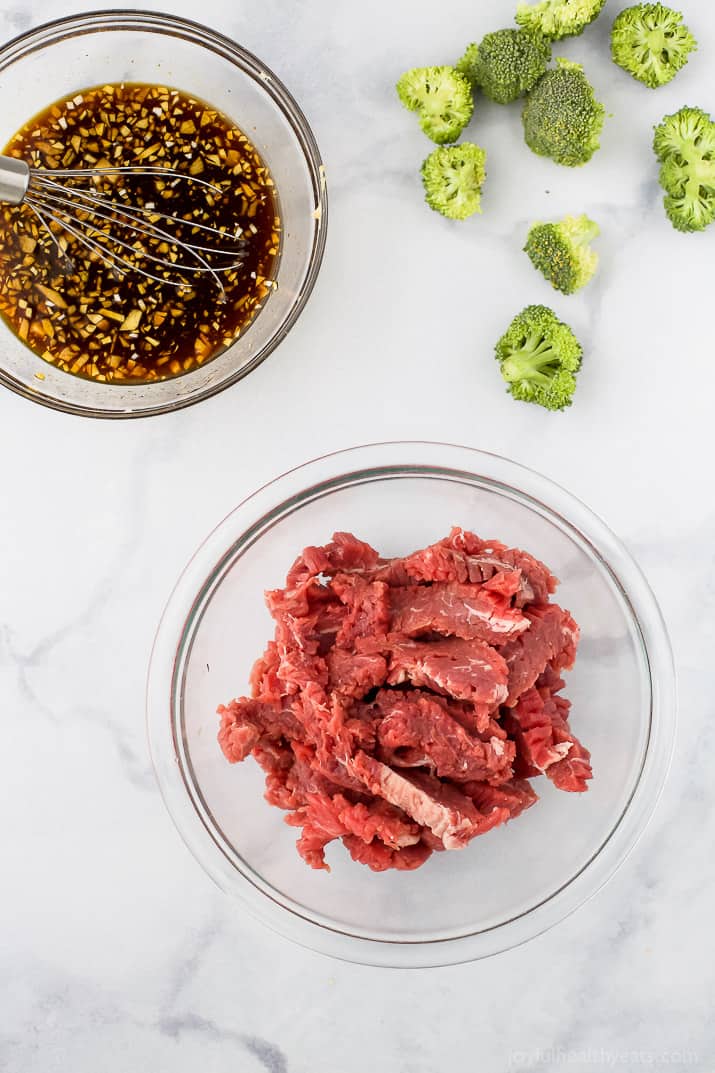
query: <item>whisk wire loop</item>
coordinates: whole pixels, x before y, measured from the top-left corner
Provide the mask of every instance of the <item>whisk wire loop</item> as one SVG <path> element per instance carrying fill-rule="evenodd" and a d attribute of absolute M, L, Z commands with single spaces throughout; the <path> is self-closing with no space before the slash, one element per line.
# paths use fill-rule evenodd
<path fill-rule="evenodd" d="M 33 212 L 60 252 L 64 253 L 52 226 L 63 230 L 93 255 L 119 273 L 136 272 L 154 282 L 184 289 L 190 286 L 190 277 L 195 274 L 208 274 L 215 282 L 221 298 L 226 298 L 221 275 L 242 267 L 242 245 L 240 236 L 198 221 L 164 212 L 151 201 L 143 205 L 106 197 L 95 188 L 110 177 L 159 178 L 166 183 L 187 182 L 219 196 L 224 192 L 219 186 L 199 177 L 162 167 L 122 166 L 79 169 L 34 169 L 18 159 L 0 155 L 0 200 L 12 204 L 24 204 Z M 207 244 L 210 237 L 221 241 L 215 245 Z M 128 192 L 122 186 L 117 195 L 122 196 Z M 84 187 L 74 180 L 86 180 Z"/>

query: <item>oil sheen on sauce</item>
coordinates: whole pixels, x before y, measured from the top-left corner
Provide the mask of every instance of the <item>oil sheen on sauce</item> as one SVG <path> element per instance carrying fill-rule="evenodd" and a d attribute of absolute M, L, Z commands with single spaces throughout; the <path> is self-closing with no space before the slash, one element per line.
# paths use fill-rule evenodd
<path fill-rule="evenodd" d="M 103 382 L 152 382 L 194 370 L 227 348 L 247 327 L 271 294 L 280 248 L 280 223 L 276 192 L 270 173 L 253 144 L 232 121 L 203 101 L 166 86 L 128 83 L 93 87 L 52 105 L 17 132 L 3 151 L 38 169 L 77 169 L 133 166 L 174 169 L 220 188 L 220 194 L 201 184 L 153 176 L 103 175 L 91 189 L 114 202 L 138 205 L 226 232 L 226 241 L 213 235 L 200 238 L 206 246 L 237 251 L 238 266 L 220 273 L 222 290 L 210 273 L 171 270 L 130 251 L 136 237 L 119 218 L 91 220 L 91 237 L 130 261 L 130 267 L 107 263 L 66 230 L 50 221 L 51 234 L 28 205 L 0 208 L 0 313 L 15 334 L 30 348 L 62 371 Z M 157 254 L 173 261 L 178 248 L 168 245 Z M 206 256 L 214 265 L 231 263 L 230 259 Z M 159 277 L 158 282 L 137 271 L 138 266 Z M 187 226 L 182 225 L 173 233 L 184 239 Z M 161 221 L 168 231 L 175 225 Z"/>

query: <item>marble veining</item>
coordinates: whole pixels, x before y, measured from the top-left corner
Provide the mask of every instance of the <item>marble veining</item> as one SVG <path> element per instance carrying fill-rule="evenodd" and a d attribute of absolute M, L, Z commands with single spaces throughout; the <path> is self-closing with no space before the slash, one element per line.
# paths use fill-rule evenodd
<path fill-rule="evenodd" d="M 664 219 L 649 142 L 653 123 L 687 102 L 715 111 L 715 14 L 709 0 L 682 0 L 701 47 L 672 85 L 652 93 L 611 65 L 606 42 L 616 0 L 586 36 L 555 51 L 583 61 L 609 111 L 601 150 L 585 169 L 561 169 L 530 154 L 522 143 L 518 111 L 479 102 L 468 134 L 489 152 L 483 216 L 454 227 L 422 206 L 417 169 L 430 146 L 394 98 L 392 83 L 407 66 L 455 59 L 466 43 L 510 21 L 513 2 L 296 0 L 173 2 L 173 10 L 223 30 L 263 58 L 286 82 L 306 111 L 324 155 L 331 199 L 328 249 L 316 293 L 286 343 L 247 380 L 205 404 L 162 419 L 116 424 L 71 419 L 1 393 L 0 760 L 3 874 L 0 925 L 0 1070 L 18 1073 L 434 1073 L 453 1068 L 494 1072 L 666 1067 L 709 1072 L 715 1065 L 715 971 L 712 918 L 715 738 L 712 701 L 715 622 L 712 394 L 715 388 L 712 316 L 714 229 L 704 235 L 678 236 Z M 245 495 L 286 468 L 326 451 L 383 438 L 447 439 L 503 453 L 562 483 L 596 510 L 626 542 L 648 576 L 667 619 L 679 672 L 681 723 L 671 776 L 647 834 L 609 886 L 555 930 L 494 960 L 442 970 L 386 972 L 331 961 L 291 945 L 240 914 L 200 871 L 172 827 L 151 774 L 144 728 L 144 675 L 156 623 L 177 575 L 199 541 Z M 583 339 L 586 354 L 575 406 L 562 416 L 517 404 L 505 395 L 492 355 L 492 344 L 522 304 L 552 303 Z M 572 299 L 553 295 L 520 251 L 529 221 L 583 210 L 602 224 L 600 275 Z M 47 0 L 1 10 L 2 38 L 63 13 Z"/>

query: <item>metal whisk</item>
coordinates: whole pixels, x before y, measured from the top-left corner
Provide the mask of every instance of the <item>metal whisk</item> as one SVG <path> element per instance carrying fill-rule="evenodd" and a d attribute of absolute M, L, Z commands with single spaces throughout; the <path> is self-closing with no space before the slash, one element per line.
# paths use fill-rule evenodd
<path fill-rule="evenodd" d="M 31 168 L 24 160 L 0 155 L 0 202 L 12 205 L 24 204 L 32 211 L 46 230 L 60 253 L 64 253 L 50 224 L 55 224 L 118 273 L 136 272 L 153 281 L 181 288 L 190 286 L 180 274 L 208 273 L 215 281 L 222 298 L 225 294 L 220 275 L 241 267 L 243 243 L 238 235 L 230 235 L 226 231 L 159 211 L 154 204 L 136 205 L 108 198 L 98 192 L 97 187 L 102 178 L 129 176 L 137 178 L 158 177 L 170 183 L 181 182 L 196 184 L 219 196 L 224 192 L 212 183 L 168 168 L 129 166 L 65 170 Z M 205 245 L 211 235 L 220 246 Z M 158 274 L 160 267 L 171 270 L 168 276 Z"/>

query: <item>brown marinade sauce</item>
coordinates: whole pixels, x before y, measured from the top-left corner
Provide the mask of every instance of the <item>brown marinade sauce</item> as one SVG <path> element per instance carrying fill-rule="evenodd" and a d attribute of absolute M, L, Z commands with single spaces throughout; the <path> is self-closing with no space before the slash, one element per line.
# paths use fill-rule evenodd
<path fill-rule="evenodd" d="M 280 223 L 273 179 L 252 143 L 227 117 L 202 101 L 165 86 L 127 83 L 90 88 L 51 106 L 15 133 L 3 152 L 26 160 L 33 169 L 66 169 L 135 166 L 171 168 L 220 187 L 220 195 L 198 184 L 155 177 L 103 176 L 91 188 L 104 197 L 225 230 L 226 240 L 157 219 L 157 224 L 179 237 L 216 249 L 236 250 L 241 265 L 220 274 L 226 298 L 209 273 L 192 274 L 164 267 L 117 245 L 116 238 L 130 245 L 136 238 L 118 218 L 92 221 L 113 238 L 90 231 L 88 235 L 130 260 L 135 267 L 109 266 L 58 225 L 51 224 L 54 240 L 28 205 L 0 206 L 0 314 L 25 345 L 61 369 L 96 381 L 153 382 L 190 371 L 223 351 L 248 325 L 271 293 L 280 245 Z M 177 247 L 169 244 L 156 255 L 179 260 Z M 135 270 L 138 266 L 160 277 L 160 282 L 148 279 Z M 207 253 L 213 266 L 231 262 Z M 168 278 L 183 284 L 178 288 L 162 281 Z"/>

